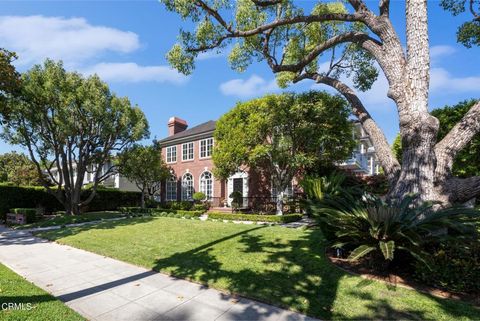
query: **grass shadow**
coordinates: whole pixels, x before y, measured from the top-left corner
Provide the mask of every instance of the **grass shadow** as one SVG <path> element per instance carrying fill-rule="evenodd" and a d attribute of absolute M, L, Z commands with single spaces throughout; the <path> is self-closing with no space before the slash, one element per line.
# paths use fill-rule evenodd
<path fill-rule="evenodd" d="M 335 300 L 339 280 L 342 276 L 342 272 L 326 268 L 316 269 L 325 260 L 322 249 L 318 245 L 323 239 L 319 231 L 314 230 L 299 239 L 289 241 L 285 244 L 279 240 L 267 240 L 256 231 L 266 228 L 262 226 L 236 233 L 209 243 L 204 244 L 191 250 L 175 254 L 167 258 L 157 260 L 154 266 L 154 270 L 161 271 L 168 270 L 176 277 L 188 279 L 207 285 L 223 284 L 229 292 L 242 295 L 285 308 L 292 308 L 303 313 L 328 319 L 332 317 L 332 307 Z M 242 268 L 235 271 L 223 268 L 222 263 L 217 260 L 213 246 L 233 238 L 243 245 L 243 253 L 268 253 L 267 257 L 260 263 L 267 269 Z M 239 319 L 248 315 L 238 315 Z M 314 278 L 305 277 L 315 274 Z M 245 314 L 254 313 L 246 310 Z M 269 269 L 269 265 L 276 268 Z"/>

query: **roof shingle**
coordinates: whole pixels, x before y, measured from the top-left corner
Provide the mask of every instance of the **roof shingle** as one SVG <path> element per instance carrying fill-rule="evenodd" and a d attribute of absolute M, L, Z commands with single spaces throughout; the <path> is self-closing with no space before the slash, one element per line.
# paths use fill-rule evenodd
<path fill-rule="evenodd" d="M 158 141 L 160 144 L 164 144 L 175 140 L 180 140 L 183 138 L 188 138 L 188 137 L 202 134 L 212 132 L 216 129 L 215 128 L 216 121 L 211 120 L 204 123 L 198 125 L 189 129 L 187 129 L 183 131 Z"/>

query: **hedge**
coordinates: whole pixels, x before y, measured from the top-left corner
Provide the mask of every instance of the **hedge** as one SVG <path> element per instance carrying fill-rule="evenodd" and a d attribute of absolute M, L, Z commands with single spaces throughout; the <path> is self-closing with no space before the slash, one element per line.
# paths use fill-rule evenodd
<path fill-rule="evenodd" d="M 158 209 L 153 209 L 153 213 L 156 215 L 158 215 L 162 213 L 170 213 L 177 214 L 183 216 L 185 215 L 195 217 L 199 217 L 205 213 L 205 211 L 191 210 L 176 210 L 168 209 L 156 208 Z"/>
<path fill-rule="evenodd" d="M 43 187 L 34 187 L 16 186 L 0 184 L 0 219 L 5 219 L 6 213 L 13 208 L 35 208 L 40 207 L 44 208 L 47 213 L 50 213 L 64 209 L 55 197 L 47 192 Z M 97 194 L 89 205 L 82 209 L 84 211 L 98 211 L 115 210 L 121 206 L 138 206 L 140 203 L 140 192 L 128 192 L 111 189 L 101 189 L 97 190 Z"/>
<path fill-rule="evenodd" d="M 154 210 L 150 208 L 132 207 L 119 207 L 118 209 L 121 213 L 126 214 L 149 214 Z"/>
<path fill-rule="evenodd" d="M 209 213 L 207 217 L 211 219 L 228 220 L 249 221 L 279 223 L 287 223 L 297 221 L 301 219 L 303 215 L 301 214 L 296 214 L 274 215 L 269 215 L 247 214 L 241 214 L 219 213 Z"/>
<path fill-rule="evenodd" d="M 10 213 L 18 214 L 22 214 L 25 215 L 26 219 L 26 223 L 32 223 L 36 221 L 37 211 L 35 208 L 12 208 L 11 210 L 10 208 Z"/>

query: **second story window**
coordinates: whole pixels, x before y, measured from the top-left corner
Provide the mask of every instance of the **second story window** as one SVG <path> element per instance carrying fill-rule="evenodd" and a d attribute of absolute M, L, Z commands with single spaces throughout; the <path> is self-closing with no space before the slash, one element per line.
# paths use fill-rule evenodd
<path fill-rule="evenodd" d="M 173 163 L 177 161 L 177 150 L 176 146 L 170 146 L 166 148 L 166 163 Z"/>
<path fill-rule="evenodd" d="M 213 138 L 208 138 L 200 141 L 200 158 L 204 158 L 211 157 L 213 149 Z"/>
<path fill-rule="evenodd" d="M 182 161 L 193 160 L 194 158 L 194 143 L 192 142 L 188 142 L 190 143 L 186 143 L 182 144 Z"/>

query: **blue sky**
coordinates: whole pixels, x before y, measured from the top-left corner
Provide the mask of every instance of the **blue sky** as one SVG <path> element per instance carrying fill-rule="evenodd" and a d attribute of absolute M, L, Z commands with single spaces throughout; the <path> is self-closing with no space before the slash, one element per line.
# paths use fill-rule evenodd
<path fill-rule="evenodd" d="M 170 69 L 165 61 L 165 54 L 175 42 L 180 27 L 185 25 L 177 15 L 166 11 L 162 5 L 155 1 L 0 1 L 0 46 L 19 53 L 18 70 L 23 71 L 49 57 L 63 60 L 67 69 L 80 71 L 86 74 L 97 72 L 119 96 L 129 96 L 131 101 L 141 107 L 149 120 L 152 138 L 161 138 L 167 135 L 167 121 L 170 116 L 178 116 L 186 120 L 192 126 L 211 119 L 215 119 L 234 106 L 235 102 L 260 96 L 267 93 L 280 91 L 275 84 L 273 75 L 264 63 L 257 63 L 241 74 L 231 70 L 224 55 L 204 54 L 192 76 L 185 77 Z M 437 1 L 430 1 L 429 14 L 432 62 L 430 104 L 432 108 L 455 103 L 461 100 L 480 97 L 480 48 L 467 49 L 455 42 L 457 26 L 467 18 L 467 14 L 455 18 L 440 8 Z M 383 75 L 369 92 L 360 94 L 364 103 L 385 132 L 388 139 L 392 141 L 398 130 L 396 109 L 386 96 L 387 85 Z M 404 1 L 392 1 L 392 19 L 399 35 L 404 40 Z M 292 90 L 300 91 L 315 88 L 327 88 L 307 81 L 295 86 Z M 0 142 L 0 153 L 18 148 Z M 315 2 L 304 1 L 303 5 L 308 6 Z M 372 7 L 377 2 L 369 2 Z"/>

